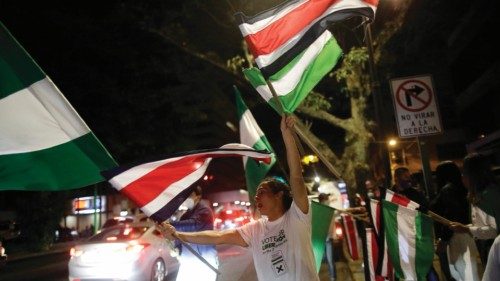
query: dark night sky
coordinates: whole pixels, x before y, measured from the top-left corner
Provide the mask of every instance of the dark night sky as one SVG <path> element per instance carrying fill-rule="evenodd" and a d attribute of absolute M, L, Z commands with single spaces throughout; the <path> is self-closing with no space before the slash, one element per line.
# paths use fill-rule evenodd
<path fill-rule="evenodd" d="M 233 77 L 202 61 L 186 54 L 157 35 L 147 31 L 147 26 L 183 25 L 175 35 L 191 46 L 212 56 L 222 62 L 240 52 L 240 36 L 236 27 L 217 25 L 211 14 L 187 4 L 195 1 L 151 1 L 148 8 L 158 5 L 156 13 L 152 12 L 147 19 L 138 10 L 148 5 L 132 5 L 133 1 L 102 1 L 98 3 L 84 2 L 75 7 L 63 2 L 0 1 L 0 19 L 52 79 L 111 153 L 122 164 L 185 150 L 212 147 L 239 140 L 238 135 L 225 126 L 226 120 L 237 124 L 231 87 L 235 82 Z M 452 4 L 429 0 L 414 1 L 402 32 L 394 38 L 387 53 L 396 56 L 380 70 L 381 89 L 387 94 L 388 86 L 386 79 L 421 73 L 431 73 L 437 82 L 436 88 L 440 95 L 445 128 L 459 127 L 462 123 L 467 125 L 465 143 L 470 142 L 479 131 L 492 132 L 499 129 L 499 122 L 488 122 L 492 114 L 498 120 L 498 115 L 491 106 L 497 99 L 490 92 L 479 102 L 460 112 L 456 112 L 455 98 L 483 71 L 499 60 L 486 55 L 495 52 L 489 27 L 498 26 L 498 19 L 487 18 L 476 34 L 470 35 L 469 43 L 452 62 L 447 57 L 449 39 L 455 28 L 475 6 L 470 1 L 460 0 Z M 276 114 L 264 106 L 247 85 L 242 91 L 258 120 L 277 151 L 281 151 L 281 139 L 275 134 L 277 126 L 269 124 L 277 121 Z M 393 1 L 382 0 L 375 24 L 375 35 L 386 19 L 395 13 Z M 324 131 L 328 142 L 336 146 L 342 133 L 316 121 L 316 131 Z M 240 161 L 232 159 L 220 164 L 223 168 L 236 167 L 233 174 L 242 174 Z M 328 92 L 332 85 L 327 83 L 318 87 L 332 97 L 342 96 L 336 91 Z M 346 103 L 336 102 L 339 115 L 345 113 Z M 392 112 L 391 100 L 387 100 L 385 111 Z M 235 185 L 242 184 L 242 177 L 237 178 Z M 187 6 L 192 10 L 182 10 Z"/>

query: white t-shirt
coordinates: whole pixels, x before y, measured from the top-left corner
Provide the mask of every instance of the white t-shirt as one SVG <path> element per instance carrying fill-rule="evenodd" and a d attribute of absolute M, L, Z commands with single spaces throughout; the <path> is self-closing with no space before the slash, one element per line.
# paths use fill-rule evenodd
<path fill-rule="evenodd" d="M 303 213 L 293 201 L 290 208 L 282 217 L 275 221 L 269 222 L 267 218 L 263 218 L 236 229 L 252 251 L 253 255 L 254 263 L 258 278 L 261 281 L 269 280 L 296 281 L 320 281 L 316 269 L 315 260 L 312 249 L 311 236 L 311 211 L 307 214 Z"/>

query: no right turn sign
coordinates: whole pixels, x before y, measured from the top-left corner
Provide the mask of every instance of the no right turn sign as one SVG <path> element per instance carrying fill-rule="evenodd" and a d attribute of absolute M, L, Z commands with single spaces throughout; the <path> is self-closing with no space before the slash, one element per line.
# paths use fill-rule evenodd
<path fill-rule="evenodd" d="M 416 77 L 397 78 L 390 80 L 392 94 L 399 134 L 400 138 L 414 137 L 424 135 L 440 134 L 442 130 L 440 117 L 435 96 L 433 89 L 431 76 L 414 76 Z"/>

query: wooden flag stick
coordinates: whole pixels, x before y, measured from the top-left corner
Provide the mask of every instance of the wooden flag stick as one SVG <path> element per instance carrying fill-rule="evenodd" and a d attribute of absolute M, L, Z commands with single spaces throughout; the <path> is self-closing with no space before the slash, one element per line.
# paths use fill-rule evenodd
<path fill-rule="evenodd" d="M 193 254 L 198 258 L 206 265 L 211 269 L 218 275 L 222 274 L 221 273 L 218 269 L 213 266 L 202 256 L 187 243 L 184 241 L 175 233 L 173 236 L 180 241 L 183 246 L 184 247 L 185 247 Z"/>
<path fill-rule="evenodd" d="M 222 274 L 221 273 L 218 269 L 213 266 L 202 256 L 187 243 L 178 236 L 177 233 L 174 233 L 173 236 L 174 237 L 181 242 L 182 246 L 186 248 L 187 249 L 201 261 L 211 269 L 218 275 Z M 163 223 L 158 223 L 157 221 L 153 220 L 154 221 L 161 232 L 164 233 L 164 230 L 162 226 Z"/>
<path fill-rule="evenodd" d="M 336 210 L 340 212 L 340 213 L 344 213 L 348 214 L 352 216 L 356 219 L 367 223 L 370 223 L 370 221 L 367 217 L 363 217 L 363 216 L 357 214 L 353 214 L 353 213 L 347 210 L 343 209 L 337 209 L 333 208 Z"/>
<path fill-rule="evenodd" d="M 284 107 L 277 95 L 274 88 L 272 84 L 269 80 L 266 80 L 266 82 L 269 88 L 270 89 L 276 104 L 278 107 L 279 112 L 280 116 L 283 116 L 285 113 Z M 301 143 L 298 138 L 296 133 L 294 134 L 293 134 L 295 141 L 296 144 L 299 151 L 300 156 L 304 156 L 305 154 L 304 149 Z"/>
<path fill-rule="evenodd" d="M 308 137 L 296 126 L 294 128 L 295 133 L 296 133 L 308 146 L 320 159 L 323 162 L 330 172 L 338 178 L 340 179 L 341 175 L 326 158 L 314 145 Z M 272 94 L 276 104 L 278 105 L 281 112 L 280 113 L 282 116 L 284 113 L 284 109 L 283 105 L 279 99 L 274 88 L 272 84 L 269 80 L 266 79 L 266 82 Z M 299 149 L 301 153 L 302 156 L 303 154 L 303 149 L 300 145 Z M 299 146 L 301 142 L 296 142 Z"/>
<path fill-rule="evenodd" d="M 428 213 L 429 217 L 435 221 L 445 225 L 448 226 L 452 225 L 450 224 L 453 222 L 431 211 L 428 211 Z"/>
<path fill-rule="evenodd" d="M 326 158 L 314 145 L 308 137 L 296 126 L 294 128 L 296 133 L 320 159 L 325 165 L 327 167 L 329 171 L 339 179 L 342 178 L 340 174 Z"/>

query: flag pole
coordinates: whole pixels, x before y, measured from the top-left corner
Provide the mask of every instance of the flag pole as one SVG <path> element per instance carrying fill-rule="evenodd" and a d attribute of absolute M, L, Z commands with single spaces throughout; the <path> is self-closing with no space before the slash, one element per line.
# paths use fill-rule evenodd
<path fill-rule="evenodd" d="M 185 247 L 193 254 L 198 258 L 206 265 L 211 269 L 218 275 L 221 275 L 221 273 L 218 269 L 213 266 L 203 257 L 187 243 L 180 238 L 177 234 L 178 233 L 174 233 L 173 236 L 180 241 L 183 246 L 184 247 Z"/>
<path fill-rule="evenodd" d="M 176 238 L 182 245 L 184 247 L 187 249 L 195 256 L 212 270 L 218 275 L 221 275 L 221 273 L 218 269 L 213 266 L 202 256 L 187 243 L 178 236 L 177 233 L 173 233 L 175 234 L 172 234 L 174 238 Z M 162 233 L 163 233 L 162 223 L 158 223 L 157 221 L 153 220 Z"/>
<path fill-rule="evenodd" d="M 272 83 L 267 79 L 266 78 L 266 82 L 271 91 L 276 104 L 277 104 L 279 111 L 280 116 L 283 116 L 285 113 L 284 107 L 277 95 L 273 86 L 272 87 Z M 305 154 L 304 149 L 298 139 L 296 134 L 293 134 L 297 147 L 301 156 L 304 156 Z M 294 131 L 296 130 L 294 126 Z"/>
<path fill-rule="evenodd" d="M 314 145 L 311 141 L 298 126 L 294 126 L 294 131 L 307 145 L 320 159 L 325 165 L 331 173 L 332 172 L 337 178 L 341 179 L 341 175 L 318 149 Z M 283 105 L 278 97 L 276 92 L 271 82 L 266 78 L 266 82 L 271 92 L 276 103 L 279 107 L 280 111 L 280 115 L 284 115 L 284 109 Z M 297 142 L 298 146 L 300 146 L 299 150 L 302 148 L 301 155 L 304 155 L 303 148 L 300 145 L 300 142 Z"/>
<path fill-rule="evenodd" d="M 452 221 L 449 220 L 431 211 L 428 211 L 427 215 L 429 215 L 429 217 L 435 221 L 445 225 L 448 226 L 450 226 L 452 222 Z"/>

